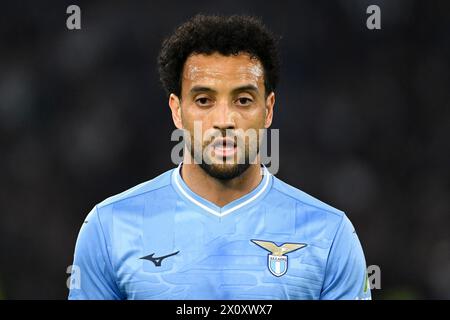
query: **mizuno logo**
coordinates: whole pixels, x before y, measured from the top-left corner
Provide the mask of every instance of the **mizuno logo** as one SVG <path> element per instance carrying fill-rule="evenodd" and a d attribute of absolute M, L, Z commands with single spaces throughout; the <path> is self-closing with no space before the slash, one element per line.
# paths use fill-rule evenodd
<path fill-rule="evenodd" d="M 141 259 L 148 260 L 154 263 L 156 267 L 160 267 L 163 260 L 171 256 L 173 256 L 179 253 L 179 251 L 163 256 L 159 257 L 154 257 L 155 252 L 151 254 L 140 258 Z"/>

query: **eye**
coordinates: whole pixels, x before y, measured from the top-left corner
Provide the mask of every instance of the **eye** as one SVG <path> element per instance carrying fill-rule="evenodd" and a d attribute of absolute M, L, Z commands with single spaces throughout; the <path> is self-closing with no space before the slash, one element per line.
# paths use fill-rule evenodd
<path fill-rule="evenodd" d="M 198 105 L 202 107 L 209 106 L 212 104 L 212 100 L 206 97 L 201 97 L 197 99 L 196 98 L 195 103 Z"/>
<path fill-rule="evenodd" d="M 248 106 L 254 101 L 250 98 L 246 97 L 241 97 L 237 99 L 236 103 L 241 106 Z"/>

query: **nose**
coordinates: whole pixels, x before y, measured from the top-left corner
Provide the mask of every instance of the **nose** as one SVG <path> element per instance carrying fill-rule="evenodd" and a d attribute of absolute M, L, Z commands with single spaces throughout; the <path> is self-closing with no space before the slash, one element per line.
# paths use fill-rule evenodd
<path fill-rule="evenodd" d="M 234 113 L 230 106 L 228 102 L 223 101 L 219 104 L 217 104 L 214 111 L 213 112 L 213 127 L 216 129 L 222 130 L 231 129 L 235 129 Z"/>

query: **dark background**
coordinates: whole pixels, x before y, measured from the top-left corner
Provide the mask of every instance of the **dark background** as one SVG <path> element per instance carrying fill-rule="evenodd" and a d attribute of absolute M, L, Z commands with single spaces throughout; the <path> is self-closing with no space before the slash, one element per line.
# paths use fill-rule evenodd
<path fill-rule="evenodd" d="M 450 51 L 450 1 L 443 1 L 259 1 L 228 0 L 224 1 L 15 1 L 2 2 L 0 12 L 0 297 L 8 299 L 36 298 L 66 299 L 66 268 L 71 264 L 75 240 L 84 217 L 96 203 L 174 167 L 170 159 L 172 123 L 166 98 L 158 80 L 156 60 L 161 41 L 179 24 L 196 13 L 243 13 L 257 15 L 276 33 L 282 36 L 280 45 L 282 64 L 273 128 L 280 128 L 280 165 L 279 178 L 346 212 L 356 228 L 365 251 L 367 265 L 380 265 L 382 289 L 372 291 L 375 299 L 402 298 L 450 298 L 450 147 L 449 63 Z M 81 7 L 82 30 L 69 32 L 66 27 L 66 7 L 74 3 Z M 366 9 L 372 3 L 381 7 L 381 30 L 368 31 Z"/>

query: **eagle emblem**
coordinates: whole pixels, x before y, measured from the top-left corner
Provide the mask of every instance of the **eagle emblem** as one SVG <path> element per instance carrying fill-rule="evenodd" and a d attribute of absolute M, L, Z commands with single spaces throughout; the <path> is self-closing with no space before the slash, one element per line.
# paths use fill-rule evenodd
<path fill-rule="evenodd" d="M 260 247 L 270 252 L 268 255 L 268 268 L 271 273 L 275 276 L 279 277 L 283 275 L 287 272 L 288 268 L 288 258 L 287 254 L 303 248 L 307 246 L 307 244 L 301 243 L 285 243 L 279 246 L 271 241 L 256 240 L 252 239 L 251 241 Z"/>

